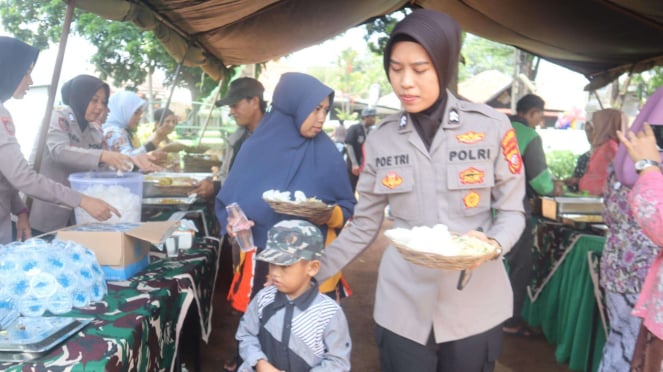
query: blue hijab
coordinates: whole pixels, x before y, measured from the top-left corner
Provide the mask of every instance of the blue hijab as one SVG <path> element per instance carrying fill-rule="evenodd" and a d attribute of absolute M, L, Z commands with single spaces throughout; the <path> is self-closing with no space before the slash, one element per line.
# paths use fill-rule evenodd
<path fill-rule="evenodd" d="M 144 107 L 146 105 L 146 101 L 135 93 L 130 91 L 121 91 L 114 94 L 109 98 L 108 107 L 110 111 L 107 119 L 103 126 L 104 129 L 113 126 L 126 129 L 129 122 L 134 113 L 140 108 Z"/>
<path fill-rule="evenodd" d="M 238 203 L 249 219 L 254 221 L 253 233 L 256 246 L 263 250 L 265 245 L 267 232 L 273 225 L 282 220 L 295 217 L 275 213 L 262 199 L 263 192 L 272 189 L 292 192 L 301 190 L 309 197 L 316 197 L 326 203 L 339 205 L 343 211 L 344 220 L 351 216 L 356 202 L 342 156 L 328 136 L 322 132 L 312 138 L 303 137 L 300 133 L 300 128 L 305 120 L 326 96 L 330 98 L 330 108 L 333 101 L 333 90 L 311 76 L 300 73 L 285 73 L 281 78 L 275 89 L 272 101 L 272 107 L 252 136 L 245 141 L 236 157 L 232 168 L 216 199 L 216 214 L 225 234 L 227 217 L 225 206 L 234 202 Z M 326 226 L 320 226 L 322 233 L 326 235 Z"/>
<path fill-rule="evenodd" d="M 3 103 L 13 96 L 16 89 L 31 66 L 35 63 L 39 53 L 39 50 L 17 39 L 3 36 L 0 39 L 0 102 Z"/>

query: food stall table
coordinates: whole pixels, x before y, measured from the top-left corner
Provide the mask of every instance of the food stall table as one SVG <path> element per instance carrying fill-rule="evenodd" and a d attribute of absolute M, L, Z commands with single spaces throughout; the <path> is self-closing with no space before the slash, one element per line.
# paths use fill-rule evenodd
<path fill-rule="evenodd" d="M 537 237 L 535 251 L 535 279 L 530 289 L 530 296 L 524 305 L 523 316 L 530 326 L 541 328 L 548 342 L 556 345 L 555 357 L 559 363 L 568 363 L 570 369 L 576 371 L 595 371 L 598 366 L 606 336 L 603 327 L 599 326 L 600 319 L 591 272 L 598 271 L 598 262 L 605 241 L 604 237 L 590 234 L 556 222 L 541 219 L 537 221 L 536 230 Z"/>
<path fill-rule="evenodd" d="M 108 293 L 101 302 L 94 303 L 85 309 L 75 309 L 63 316 L 93 318 L 88 326 L 43 356 L 28 362 L 20 363 L 0 363 L 0 371 L 125 371 L 129 370 L 150 371 L 175 370 L 178 359 L 178 347 L 183 324 L 190 309 L 197 308 L 202 340 L 207 342 L 211 329 L 212 304 L 219 260 L 220 242 L 213 238 L 197 239 L 193 249 L 181 251 L 179 257 L 153 257 L 149 267 L 127 281 L 108 282 Z"/>

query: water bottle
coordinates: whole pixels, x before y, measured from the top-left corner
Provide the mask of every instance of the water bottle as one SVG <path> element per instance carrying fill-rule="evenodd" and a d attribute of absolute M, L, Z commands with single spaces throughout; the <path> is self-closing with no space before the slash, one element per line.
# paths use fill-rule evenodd
<path fill-rule="evenodd" d="M 41 316 L 45 313 L 46 309 L 45 303 L 44 299 L 37 297 L 33 295 L 30 295 L 20 299 L 18 303 L 19 310 L 22 315 L 28 317 L 36 317 Z"/>
<path fill-rule="evenodd" d="M 59 288 L 55 293 L 46 300 L 46 307 L 48 311 L 55 315 L 67 313 L 71 310 L 73 306 L 73 302 L 71 294 L 66 291 L 62 288 Z"/>
<path fill-rule="evenodd" d="M 239 246 L 242 251 L 250 251 L 255 249 L 253 237 L 250 222 L 240 207 L 237 203 L 232 203 L 226 206 L 227 214 L 228 212 L 229 227 L 235 234 Z"/>
<path fill-rule="evenodd" d="M 44 299 L 51 296 L 55 293 L 58 287 L 58 283 L 52 274 L 44 272 L 38 272 L 30 277 L 30 283 L 31 293 L 35 296 L 40 299 Z"/>

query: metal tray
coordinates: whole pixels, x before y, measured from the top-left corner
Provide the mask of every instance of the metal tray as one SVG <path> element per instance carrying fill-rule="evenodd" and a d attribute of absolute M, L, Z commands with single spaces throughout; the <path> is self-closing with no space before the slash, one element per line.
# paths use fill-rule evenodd
<path fill-rule="evenodd" d="M 186 210 L 198 199 L 195 197 L 154 197 L 150 198 L 143 198 L 142 201 L 143 206 L 150 207 L 164 208 L 166 209 L 175 208 L 181 210 Z"/>
<path fill-rule="evenodd" d="M 541 212 L 544 217 L 555 220 L 561 220 L 562 216 L 571 214 L 578 215 L 584 214 L 595 215 L 601 215 L 603 207 L 602 198 L 598 197 L 557 197 L 553 198 L 549 197 L 543 197 L 541 200 Z"/>
<path fill-rule="evenodd" d="M 196 173 L 176 172 L 157 172 L 146 175 L 143 185 L 143 198 L 163 196 L 186 196 L 189 191 L 194 190 L 196 186 L 180 185 L 175 185 L 159 186 L 159 180 L 165 178 L 190 178 L 199 182 L 212 176 L 214 174 L 201 172 Z"/>
<path fill-rule="evenodd" d="M 42 356 L 80 330 L 90 323 L 92 319 L 86 319 L 66 317 L 19 317 L 8 329 L 0 333 L 0 361 L 7 362 L 19 362 L 28 361 Z"/>

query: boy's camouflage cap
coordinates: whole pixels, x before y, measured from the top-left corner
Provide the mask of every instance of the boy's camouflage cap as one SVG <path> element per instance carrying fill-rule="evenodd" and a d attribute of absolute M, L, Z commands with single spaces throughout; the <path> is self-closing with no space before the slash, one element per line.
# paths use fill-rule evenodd
<path fill-rule="evenodd" d="M 290 265 L 302 260 L 312 260 L 320 258 L 324 247 L 322 235 L 318 227 L 309 222 L 302 220 L 285 220 L 274 225 L 268 232 L 268 236 L 265 249 L 255 257 L 259 260 L 277 265 L 284 266 Z"/>

